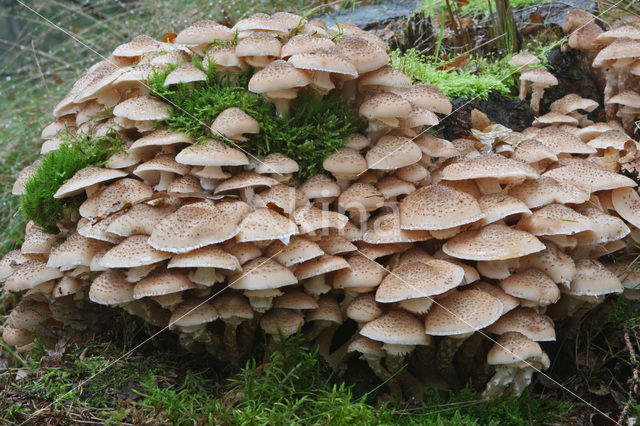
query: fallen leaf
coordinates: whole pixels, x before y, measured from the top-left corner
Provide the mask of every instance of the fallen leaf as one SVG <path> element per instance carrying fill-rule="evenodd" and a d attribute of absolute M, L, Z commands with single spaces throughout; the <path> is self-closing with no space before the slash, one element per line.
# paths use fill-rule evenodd
<path fill-rule="evenodd" d="M 167 42 L 172 43 L 173 41 L 177 36 L 177 34 L 172 32 L 167 32 L 166 34 L 165 32 L 165 36 L 162 40 L 163 42 Z"/>
<path fill-rule="evenodd" d="M 471 59 L 470 54 L 466 53 L 456 57 L 456 58 L 449 62 L 436 68 L 438 70 L 464 70 L 466 66 L 470 63 Z"/>

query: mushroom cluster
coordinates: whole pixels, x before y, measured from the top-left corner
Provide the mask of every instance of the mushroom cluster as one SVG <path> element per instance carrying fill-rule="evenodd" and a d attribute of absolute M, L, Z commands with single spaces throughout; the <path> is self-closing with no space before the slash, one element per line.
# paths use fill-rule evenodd
<path fill-rule="evenodd" d="M 582 11 L 575 10 L 567 15 L 563 24 L 563 32 L 571 33 L 568 43 L 569 47 L 586 52 L 594 69 L 603 74 L 605 80 L 604 99 L 606 115 L 609 121 L 619 117 L 623 127 L 627 132 L 632 134 L 636 132 L 636 122 L 640 117 L 640 55 L 640 21 L 632 17 L 626 17 L 614 23 L 610 29 L 605 31 L 595 22 L 596 18 L 592 15 Z"/>
<path fill-rule="evenodd" d="M 555 340 L 553 317 L 560 318 L 635 283 L 628 270 L 601 263 L 597 258 L 626 248 L 628 238 L 640 244 L 640 199 L 633 180 L 616 172 L 636 158 L 637 144 L 616 123 L 587 125 L 578 110 L 591 108 L 589 102 L 573 94 L 555 103 L 558 111 L 538 118 L 534 126 L 520 133 L 491 122 L 481 112 L 473 111 L 474 130 L 468 138 L 449 141 L 425 132 L 453 107 L 435 86 L 415 83 L 389 65 L 384 42 L 348 23 L 331 28 L 286 12 L 273 15 L 256 14 L 230 28 L 203 20 L 177 34 L 170 44 L 143 35 L 117 48 L 109 58 L 91 67 L 53 111 L 57 120 L 43 130 L 43 155 L 65 143 L 59 132 L 119 131 L 126 140 L 126 152 L 113 155 L 104 166 L 83 168 L 57 190 L 55 198 L 87 195 L 74 216 L 58 223 L 58 234 L 49 234 L 32 222 L 27 225 L 23 246 L 0 260 L 4 290 L 19 295 L 21 300 L 5 321 L 2 338 L 21 352 L 50 324 L 69 324 L 94 304 L 118 307 L 178 334 L 183 345 L 238 363 L 249 354 L 259 329 L 270 336 L 270 347 L 299 330 L 336 369 L 357 353 L 394 392 L 419 393 L 425 384 L 457 386 L 463 378 L 459 362 L 483 356 L 484 371 L 494 374 L 487 384 L 486 397 L 497 397 L 509 390 L 518 395 L 531 380 L 532 372 L 549 367 L 549 358 L 538 343 Z M 324 173 L 298 182 L 296 162 L 276 151 L 258 160 L 242 150 L 261 129 L 259 123 L 240 108 L 225 109 L 209 124 L 211 139 L 199 142 L 164 125 L 173 106 L 149 94 L 146 82 L 153 70 L 177 62 L 164 84 L 192 84 L 204 77 L 191 58 L 211 57 L 218 72 L 232 76 L 250 66 L 255 69 L 247 88 L 276 103 L 278 114 L 287 115 L 301 89 L 322 96 L 335 90 L 369 123 L 365 131 L 347 136 L 344 146 L 323 160 Z M 24 194 L 26 183 L 39 166 L 38 162 L 20 173 L 12 193 Z M 482 351 L 484 337 L 496 343 L 488 353 Z M 99 114 L 113 107 L 113 116 Z"/>

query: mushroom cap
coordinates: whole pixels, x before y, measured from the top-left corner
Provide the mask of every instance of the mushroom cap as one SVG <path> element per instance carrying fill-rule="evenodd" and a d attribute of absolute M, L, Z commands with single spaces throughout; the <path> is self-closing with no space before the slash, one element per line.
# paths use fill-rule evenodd
<path fill-rule="evenodd" d="M 441 176 L 441 180 L 457 180 L 487 178 L 496 178 L 502 180 L 508 180 L 516 178 L 527 178 L 536 179 L 539 175 L 532 167 L 523 161 L 507 158 L 501 155 L 489 153 L 474 157 L 465 157 L 454 163 L 449 165 L 442 169 Z"/>
<path fill-rule="evenodd" d="M 400 95 L 414 105 L 415 105 L 436 113 L 449 115 L 452 111 L 452 104 L 444 94 L 435 86 L 431 84 L 413 84 L 410 89 Z"/>
<path fill-rule="evenodd" d="M 409 242 L 424 241 L 431 239 L 430 232 L 423 230 L 402 230 L 400 224 L 400 217 L 397 211 L 381 213 L 370 219 L 368 224 L 368 228 L 363 237 L 363 241 L 374 244 L 387 243 Z"/>
<path fill-rule="evenodd" d="M 122 171 L 95 167 L 86 167 L 78 171 L 56 191 L 53 198 L 64 198 L 73 196 L 81 193 L 86 188 L 96 184 L 127 176 L 127 173 Z"/>
<path fill-rule="evenodd" d="M 621 59 L 637 58 L 640 57 L 640 41 L 627 38 L 622 38 L 614 41 L 606 47 L 599 51 L 593 62 L 593 67 L 602 67 L 607 66 L 610 62 Z"/>
<path fill-rule="evenodd" d="M 347 147 L 343 147 L 326 157 L 323 162 L 323 168 L 328 171 L 338 179 L 346 180 L 355 179 L 363 173 L 367 171 L 368 167 L 367 160 L 356 150 Z"/>
<path fill-rule="evenodd" d="M 501 301 L 485 292 L 471 289 L 452 293 L 439 300 L 437 304 L 427 314 L 425 321 L 425 330 L 429 335 L 450 336 L 470 333 L 486 327 L 496 321 L 502 313 L 503 307 Z"/>
<path fill-rule="evenodd" d="M 282 46 L 279 40 L 271 34 L 263 32 L 254 32 L 247 37 L 239 40 L 236 46 L 236 55 L 239 57 L 255 56 L 276 57 L 280 57 L 281 48 Z"/>
<path fill-rule="evenodd" d="M 51 317 L 51 312 L 47 304 L 35 301 L 35 300 L 24 299 L 20 301 L 7 317 L 4 326 L 19 330 L 31 329 L 45 321 Z"/>
<path fill-rule="evenodd" d="M 311 83 L 310 77 L 303 71 L 296 68 L 291 64 L 282 60 L 275 60 L 261 70 L 254 74 L 249 82 L 248 88 L 251 92 L 258 93 L 262 93 L 271 92 L 306 86 Z"/>
<path fill-rule="evenodd" d="M 311 71 L 317 71 L 329 73 L 338 74 L 343 78 L 354 78 L 358 77 L 358 73 L 354 65 L 346 58 L 340 55 L 332 48 L 318 48 L 308 52 L 295 54 L 288 59 L 288 63 L 299 69 Z"/>
<path fill-rule="evenodd" d="M 295 173 L 299 171 L 299 167 L 296 161 L 280 153 L 271 153 L 262 159 L 256 167 L 254 172 L 262 174 L 277 174 L 282 175 L 291 173 Z"/>
<path fill-rule="evenodd" d="M 581 140 L 587 142 L 599 135 L 608 131 L 613 130 L 622 130 L 621 126 L 617 122 L 616 124 L 599 122 L 585 127 L 577 130 L 576 135 L 581 138 Z"/>
<path fill-rule="evenodd" d="M 483 218 L 484 215 L 477 201 L 469 194 L 441 185 L 429 185 L 418 189 L 407 196 L 399 203 L 400 225 L 402 229 L 411 230 L 442 230 L 474 222 Z"/>
<path fill-rule="evenodd" d="M 389 200 L 389 199 L 403 195 L 407 195 L 415 191 L 416 189 L 414 185 L 410 183 L 398 178 L 394 176 L 387 176 L 380 180 L 377 185 L 377 188 L 383 195 L 385 199 Z"/>
<path fill-rule="evenodd" d="M 553 321 L 548 316 L 538 313 L 532 309 L 519 307 L 507 313 L 487 328 L 487 332 L 500 335 L 509 332 L 518 332 L 535 341 L 554 341 L 556 337 Z"/>
<path fill-rule="evenodd" d="M 543 68 L 536 68 L 523 72 L 520 76 L 520 80 L 524 80 L 529 81 L 533 84 L 544 88 L 557 85 L 558 81 L 556 77 L 552 74 Z"/>
<path fill-rule="evenodd" d="M 5 281 L 4 290 L 11 292 L 19 292 L 33 288 L 42 283 L 59 278 L 63 275 L 58 268 L 50 267 L 43 261 L 36 259 L 27 260 L 12 268 L 12 273 Z"/>
<path fill-rule="evenodd" d="M 0 281 L 4 281 L 12 274 L 14 269 L 21 264 L 26 262 L 30 260 L 39 260 L 37 255 L 25 255 L 18 249 L 8 252 L 0 261 Z"/>
<path fill-rule="evenodd" d="M 478 282 L 473 285 L 474 289 L 485 292 L 489 294 L 499 300 L 500 300 L 503 306 L 502 311 L 502 315 L 514 309 L 520 305 L 520 300 L 504 292 L 499 286 L 490 284 L 486 282 Z"/>
<path fill-rule="evenodd" d="M 317 37 L 307 34 L 297 34 L 292 37 L 282 46 L 281 53 L 281 58 L 286 59 L 294 55 L 303 54 L 319 49 L 331 49 L 335 47 L 335 43 L 330 39 L 321 37 Z"/>
<path fill-rule="evenodd" d="M 552 111 L 548 113 L 537 117 L 536 117 L 532 125 L 536 127 L 544 127 L 550 125 L 560 125 L 565 124 L 571 126 L 577 126 L 579 121 L 575 118 L 571 116 L 556 111 Z"/>
<path fill-rule="evenodd" d="M 356 251 L 357 247 L 348 239 L 343 235 L 344 227 L 341 231 L 335 228 L 329 228 L 327 232 L 322 231 L 324 235 L 316 241 L 317 245 L 327 254 L 333 255 Z"/>
<path fill-rule="evenodd" d="M 552 153 L 556 155 L 564 153 L 573 154 L 592 154 L 596 152 L 594 148 L 584 143 L 581 139 L 574 135 L 554 127 L 546 127 L 539 132 L 535 137 L 536 140 L 544 145 L 551 150 Z"/>
<path fill-rule="evenodd" d="M 591 220 L 593 224 L 593 230 L 580 233 L 576 235 L 579 245 L 588 245 L 603 244 L 622 239 L 631 232 L 629 228 L 622 219 L 616 216 L 610 215 L 595 207 L 583 207 L 578 212 Z"/>
<path fill-rule="evenodd" d="M 260 322 L 260 326 L 267 334 L 276 335 L 288 336 L 296 333 L 300 327 L 304 324 L 304 319 L 301 314 L 296 311 L 287 309 L 276 308 L 270 310 L 261 317 Z"/>
<path fill-rule="evenodd" d="M 311 206 L 305 206 L 295 209 L 293 216 L 296 223 L 299 227 L 301 233 L 306 233 L 325 228 L 332 228 L 343 229 L 348 221 L 348 217 L 340 213 L 332 211 L 324 210 Z"/>
<path fill-rule="evenodd" d="M 175 212 L 165 217 L 156 224 L 149 238 L 149 244 L 156 249 L 176 253 L 184 253 L 198 248 L 230 239 L 237 234 L 239 229 L 231 219 L 212 204 L 205 202 L 198 202 L 181 207 Z"/>
<path fill-rule="evenodd" d="M 244 265 L 245 263 L 258 257 L 262 254 L 261 250 L 257 246 L 252 243 L 242 243 L 238 242 L 234 239 L 230 239 L 222 243 L 221 246 L 225 251 L 231 254 L 236 257 L 241 265 Z"/>
<path fill-rule="evenodd" d="M 528 66 L 536 64 L 541 62 L 538 57 L 526 51 L 521 51 L 515 55 L 509 60 L 509 64 L 517 66 L 526 69 Z"/>
<path fill-rule="evenodd" d="M 510 365 L 519 363 L 523 361 L 532 360 L 537 360 L 542 358 L 544 353 L 538 343 L 530 339 L 526 336 L 518 332 L 506 332 L 500 336 L 495 344 L 489 351 L 487 355 L 487 364 L 492 365 Z"/>
<path fill-rule="evenodd" d="M 208 44 L 215 40 L 228 41 L 233 39 L 236 33 L 231 29 L 212 20 L 200 20 L 179 32 L 173 41 L 174 44 L 195 45 Z"/>
<path fill-rule="evenodd" d="M 216 46 L 208 50 L 203 61 L 204 68 L 208 70 L 210 64 L 215 64 L 217 70 L 222 71 L 240 71 L 245 70 L 247 66 L 243 58 L 238 57 L 236 53 L 235 45 L 230 44 Z"/>
<path fill-rule="evenodd" d="M 539 179 L 533 180 L 526 180 L 521 183 L 509 187 L 508 194 L 521 200 L 530 208 L 536 208 L 553 203 L 566 204 L 580 204 L 586 202 L 589 198 L 589 193 L 582 189 L 569 183 L 558 181 L 543 174 Z"/>
<path fill-rule="evenodd" d="M 581 259 L 576 261 L 576 273 L 570 285 L 568 293 L 577 296 L 600 296 L 613 293 L 621 293 L 623 288 L 619 278 L 601 263 L 593 259 Z"/>
<path fill-rule="evenodd" d="M 615 274 L 620 279 L 621 283 L 625 289 L 630 289 L 635 290 L 639 288 L 640 284 L 640 267 L 638 267 L 638 264 L 622 265 L 613 263 L 605 265 L 605 267 Z"/>
<path fill-rule="evenodd" d="M 304 193 L 298 189 L 282 184 L 275 185 L 260 193 L 258 197 L 254 198 L 254 207 L 267 207 L 271 203 L 275 204 L 283 210 L 286 214 L 292 214 L 296 208 L 309 204 L 309 201 Z"/>
<path fill-rule="evenodd" d="M 238 21 L 232 28 L 232 31 L 239 32 L 265 31 L 277 33 L 284 33 L 288 32 L 288 24 L 263 13 L 257 13 Z"/>
<path fill-rule="evenodd" d="M 329 255 L 325 254 L 300 264 L 296 269 L 295 274 L 298 280 L 301 280 L 350 267 L 346 260 L 342 257 Z"/>
<path fill-rule="evenodd" d="M 183 83 L 187 83 L 199 81 L 207 81 L 207 75 L 200 69 L 193 64 L 188 62 L 179 65 L 168 74 L 165 79 L 164 86 L 167 87 L 174 84 Z"/>
<path fill-rule="evenodd" d="M 196 288 L 196 287 L 188 278 L 186 274 L 176 271 L 165 271 L 147 277 L 138 282 L 134 285 L 133 294 L 134 299 L 139 299 L 151 296 L 159 296 Z"/>
<path fill-rule="evenodd" d="M 381 358 L 385 356 L 386 354 L 382 347 L 383 346 L 382 342 L 376 341 L 363 336 L 357 336 L 354 340 L 350 342 L 347 351 L 350 352 L 360 352 L 365 356 L 370 357 Z"/>
<path fill-rule="evenodd" d="M 375 296 L 373 293 L 359 294 L 347 307 L 344 314 L 349 318 L 359 323 L 366 323 L 374 320 L 380 317 L 384 312 L 379 304 L 375 300 Z"/>
<path fill-rule="evenodd" d="M 214 136 L 218 135 L 224 137 L 240 141 L 244 141 L 247 139 L 241 135 L 247 133 L 255 134 L 260 132 L 259 123 L 253 118 L 240 109 L 235 107 L 224 109 L 214 120 L 210 127 L 211 132 Z"/>
<path fill-rule="evenodd" d="M 223 320 L 234 318 L 247 319 L 245 320 L 253 319 L 254 315 L 253 310 L 246 298 L 239 294 L 228 291 L 215 297 L 211 302 L 218 312 L 219 318 Z"/>
<path fill-rule="evenodd" d="M 546 306 L 556 302 L 560 297 L 560 291 L 558 287 L 551 278 L 550 278 L 543 272 L 535 268 L 530 268 L 512 275 L 503 280 L 499 283 L 500 287 L 509 295 L 533 302 L 541 306 Z"/>
<path fill-rule="evenodd" d="M 214 192 L 217 194 L 221 192 L 229 191 L 251 187 L 256 187 L 265 186 L 270 187 L 279 184 L 279 182 L 271 177 L 262 175 L 252 172 L 241 172 L 224 181 L 217 186 Z"/>
<path fill-rule="evenodd" d="M 229 280 L 231 288 L 243 290 L 259 290 L 274 289 L 289 285 L 296 284 L 298 281 L 291 271 L 274 260 L 263 257 L 258 257 L 243 264 L 243 271 L 232 275 Z"/>
<path fill-rule="evenodd" d="M 280 239 L 285 239 L 298 233 L 298 229 L 295 222 L 271 209 L 267 208 L 259 208 L 250 213 L 244 218 L 240 224 L 240 228 L 236 238 L 240 242 L 247 242 Z"/>
<path fill-rule="evenodd" d="M 305 181 L 299 188 L 309 199 L 334 197 L 338 197 L 341 192 L 340 186 L 333 180 L 329 177 L 323 174 L 317 174 Z"/>
<path fill-rule="evenodd" d="M 149 198 L 153 195 L 153 189 L 147 185 L 135 179 L 123 178 L 92 194 L 79 208 L 79 212 L 82 217 L 89 218 L 103 217 L 110 213 L 114 212 L 128 204 L 133 204 L 141 200 Z"/>
<path fill-rule="evenodd" d="M 360 255 L 354 255 L 347 260 L 349 267 L 340 270 L 336 272 L 333 278 L 333 284 L 334 288 L 374 287 L 378 286 L 387 275 L 387 271 L 383 266 L 364 256 Z"/>
<path fill-rule="evenodd" d="M 346 211 L 373 211 L 383 206 L 384 202 L 384 197 L 381 192 L 376 189 L 373 185 L 366 183 L 355 182 L 341 194 L 338 199 L 338 206 Z"/>
<path fill-rule="evenodd" d="M 637 150 L 636 143 L 635 141 L 623 132 L 618 130 L 611 130 L 603 133 L 588 141 L 588 144 L 594 148 L 599 149 L 605 149 L 610 147 L 620 151 L 626 150 L 629 151 Z"/>
<path fill-rule="evenodd" d="M 89 298 L 92 302 L 104 305 L 117 305 L 130 302 L 134 300 L 133 291 L 135 285 L 127 281 L 123 270 L 111 269 L 102 273 L 92 281 L 89 292 Z"/>
<path fill-rule="evenodd" d="M 625 38 L 636 40 L 640 40 L 640 29 L 637 28 L 631 25 L 623 25 L 604 32 L 597 37 L 597 40 L 601 41 L 608 44 L 618 39 Z"/>
<path fill-rule="evenodd" d="M 624 188 L 620 188 L 614 189 L 611 193 L 611 200 L 616 212 L 624 219 L 637 228 L 640 227 L 640 197 L 637 192 L 637 191 L 631 188 L 626 187 Z"/>
<path fill-rule="evenodd" d="M 391 303 L 409 299 L 428 297 L 441 294 L 460 285 L 464 277 L 464 269 L 459 266 L 447 261 L 438 259 L 433 259 L 420 262 L 414 262 L 403 264 L 392 271 L 380 284 L 376 291 L 376 301 L 383 303 Z"/>
<path fill-rule="evenodd" d="M 231 271 L 242 269 L 236 257 L 223 250 L 220 246 L 214 245 L 210 245 L 185 253 L 174 255 L 167 266 L 167 268 L 189 268 L 196 267 L 224 269 Z"/>
<path fill-rule="evenodd" d="M 369 147 L 370 143 L 369 139 L 365 136 L 359 133 L 353 133 L 348 135 L 345 143 L 345 147 L 353 149 L 359 151 L 363 149 Z"/>
<path fill-rule="evenodd" d="M 176 155 L 175 159 L 178 163 L 191 165 L 206 166 L 239 166 L 249 164 L 249 160 L 243 152 L 237 149 L 231 147 L 222 142 L 217 141 L 210 139 L 201 144 L 196 144 L 184 149 Z"/>
<path fill-rule="evenodd" d="M 187 327 L 196 326 L 214 321 L 218 319 L 219 315 L 213 304 L 205 300 L 192 299 L 183 302 L 173 310 L 169 323 L 173 326 Z"/>
<path fill-rule="evenodd" d="M 76 232 L 67 238 L 64 242 L 53 249 L 50 254 L 46 266 L 55 268 L 60 267 L 77 266 L 81 265 L 85 266 L 89 266 L 92 258 L 94 254 L 103 249 L 108 243 L 101 241 L 84 237 Z"/>
<path fill-rule="evenodd" d="M 386 64 L 385 66 L 361 76 L 358 80 L 358 83 L 361 90 L 366 90 L 368 86 L 375 88 L 381 87 L 384 90 L 399 91 L 403 92 L 412 87 L 411 78 L 400 71 Z"/>
<path fill-rule="evenodd" d="M 158 129 L 136 140 L 130 148 L 131 151 L 142 151 L 151 147 L 159 147 L 184 143 L 193 143 L 195 139 L 182 133 L 167 129 Z"/>
<path fill-rule="evenodd" d="M 318 308 L 319 304 L 312 296 L 300 290 L 291 290 L 284 293 L 284 294 L 273 299 L 273 303 L 272 304 L 273 308 L 279 308 L 301 310 L 309 310 Z"/>
<path fill-rule="evenodd" d="M 574 93 L 568 94 L 557 100 L 551 103 L 550 108 L 551 111 L 556 111 L 562 114 L 567 114 L 574 111 L 583 110 L 587 112 L 591 112 L 597 108 L 599 104 L 595 100 L 584 98 L 577 94 Z"/>
<path fill-rule="evenodd" d="M 171 254 L 166 252 L 159 251 L 153 248 L 148 242 L 148 237 L 145 235 L 132 235 L 121 243 L 115 246 L 105 253 L 100 260 L 99 265 L 106 268 L 129 268 L 153 264 L 171 258 Z"/>
<path fill-rule="evenodd" d="M 445 253 L 456 258 L 472 260 L 498 260 L 514 258 L 537 252 L 542 250 L 546 247 L 534 236 L 527 232 L 510 228 L 508 226 L 500 224 L 490 224 L 478 230 L 466 231 L 457 235 L 445 243 L 442 248 Z"/>
<path fill-rule="evenodd" d="M 635 108 L 640 108 L 640 94 L 634 91 L 630 90 L 624 90 L 609 99 L 608 104 L 618 104 Z"/>
<path fill-rule="evenodd" d="M 389 57 L 384 49 L 380 46 L 370 42 L 361 37 L 353 35 L 343 35 L 335 48 L 338 54 L 350 60 L 355 67 L 358 74 L 363 74 L 380 68 L 389 62 Z"/>
<path fill-rule="evenodd" d="M 286 245 L 280 241 L 274 241 L 265 251 L 266 255 L 273 258 L 284 266 L 289 267 L 323 255 L 324 251 L 314 242 L 302 236 L 292 236 L 288 245 Z"/>
<path fill-rule="evenodd" d="M 477 201 L 485 217 L 479 221 L 479 224 L 484 225 L 498 221 L 511 215 L 520 214 L 526 216 L 531 214 L 531 212 L 525 203 L 519 199 L 515 197 L 501 193 L 483 194 Z"/>
<path fill-rule="evenodd" d="M 359 114 L 369 120 L 389 118 L 408 118 L 413 109 L 412 104 L 400 96 L 394 93 L 382 92 L 384 93 L 379 93 L 366 100 L 360 105 Z"/>
<path fill-rule="evenodd" d="M 137 121 L 156 120 L 161 120 L 169 118 L 172 109 L 170 105 L 150 95 L 144 95 L 132 98 L 131 98 L 124 101 L 115 106 L 113 110 L 113 115 L 116 117 Z"/>
<path fill-rule="evenodd" d="M 31 164 L 27 166 L 19 172 L 17 177 L 12 187 L 11 195 L 22 195 L 25 193 L 25 189 L 26 185 L 30 178 L 34 176 L 38 169 L 41 163 L 40 158 Z"/>
<path fill-rule="evenodd" d="M 525 256 L 519 259 L 521 268 L 536 268 L 542 271 L 552 279 L 555 283 L 568 285 L 575 275 L 576 271 L 575 263 L 571 257 L 560 250 L 555 244 L 547 242 L 545 250 Z"/>
<path fill-rule="evenodd" d="M 120 45 L 113 51 L 112 55 L 119 57 L 132 57 L 141 56 L 145 53 L 156 52 L 163 50 L 166 46 L 164 44 L 146 35 L 139 35 L 127 43 Z"/>
<path fill-rule="evenodd" d="M 624 187 L 633 187 L 637 185 L 632 179 L 617 173 L 602 169 L 588 161 L 574 161 L 566 165 L 545 172 L 543 176 L 550 177 L 560 182 L 571 184 L 591 193 L 599 191 Z"/>
<path fill-rule="evenodd" d="M 124 213 L 111 222 L 107 228 L 107 232 L 113 234 L 124 237 L 136 234 L 141 234 L 150 235 L 155 225 L 164 217 L 173 212 L 173 207 L 156 207 L 141 203 L 134 205 Z"/>
<path fill-rule="evenodd" d="M 311 310 L 307 313 L 305 318 L 307 322 L 314 321 L 322 321 L 340 324 L 343 322 L 343 315 L 340 306 L 333 296 L 320 296 L 318 300 L 318 305 L 315 309 Z"/>
<path fill-rule="evenodd" d="M 401 310 L 393 310 L 365 324 L 360 331 L 360 334 L 373 340 L 380 341 L 387 344 L 410 345 L 428 345 L 430 342 L 430 337 L 425 334 L 425 329 L 423 323 L 413 315 L 408 312 Z"/>
<path fill-rule="evenodd" d="M 22 245 L 20 250 L 22 254 L 39 254 L 50 253 L 52 245 L 58 238 L 58 235 L 46 233 L 40 226 L 36 225 L 33 221 L 29 221 L 26 226 Z"/>
<path fill-rule="evenodd" d="M 436 158 L 450 158 L 459 155 L 459 153 L 452 143 L 444 139 L 438 138 L 428 133 L 424 133 L 413 139 L 424 155 Z"/>
<path fill-rule="evenodd" d="M 416 163 L 422 158 L 422 153 L 419 147 L 410 139 L 400 136 L 384 135 L 377 142 L 367 153 L 365 157 L 368 164 L 368 169 L 379 170 L 393 170 Z"/>
<path fill-rule="evenodd" d="M 550 204 L 540 209 L 535 211 L 532 215 L 521 218 L 517 225 L 519 229 L 524 230 L 538 236 L 543 235 L 572 235 L 580 232 L 594 229 L 594 224 L 589 218 L 562 204 Z"/>

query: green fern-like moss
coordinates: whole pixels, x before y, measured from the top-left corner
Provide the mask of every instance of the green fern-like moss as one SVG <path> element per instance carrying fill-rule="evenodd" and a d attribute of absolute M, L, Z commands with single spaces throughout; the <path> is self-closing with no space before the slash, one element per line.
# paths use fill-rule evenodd
<path fill-rule="evenodd" d="M 151 94 L 172 104 L 173 108 L 171 116 L 162 123 L 170 128 L 202 140 L 212 137 L 209 130 L 209 126 L 218 114 L 228 108 L 237 107 L 258 121 L 261 130 L 259 134 L 250 136 L 249 142 L 242 144 L 240 148 L 255 156 L 262 156 L 275 152 L 279 152 L 297 161 L 300 168 L 298 175 L 302 179 L 324 171 L 321 164 L 326 157 L 344 145 L 346 136 L 363 128 L 366 123 L 358 117 L 357 112 L 349 108 L 341 97 L 333 93 L 319 100 L 313 93 L 302 91 L 292 105 L 290 115 L 284 118 L 277 115 L 274 104 L 265 100 L 263 96 L 251 92 L 246 89 L 253 72 L 249 71 L 237 77 L 221 76 L 215 72 L 215 64 L 209 64 L 206 82 L 198 82 L 191 86 L 180 84 L 165 88 L 164 83 L 166 76 L 173 68 L 154 74 L 150 79 Z M 224 140 L 233 146 L 233 141 Z M 203 64 L 196 63 L 201 69 Z"/>
<path fill-rule="evenodd" d="M 36 172 L 28 181 L 25 188 L 25 192 L 21 198 L 21 209 L 27 220 L 31 220 L 48 232 L 55 232 L 56 228 L 55 223 L 60 220 L 69 217 L 78 207 L 86 196 L 82 195 L 60 199 L 52 198 L 56 191 L 80 169 L 91 166 L 103 166 L 111 155 L 123 149 L 122 138 L 121 134 L 117 132 L 110 132 L 105 136 L 92 138 L 91 134 L 75 134 L 67 131 L 61 136 L 64 142 L 59 149 L 46 154 Z"/>

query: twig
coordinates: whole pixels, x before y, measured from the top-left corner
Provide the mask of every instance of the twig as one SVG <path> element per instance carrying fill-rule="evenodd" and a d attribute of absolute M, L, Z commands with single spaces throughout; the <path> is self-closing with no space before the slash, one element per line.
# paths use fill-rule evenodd
<path fill-rule="evenodd" d="M 630 337 L 626 321 L 623 325 L 624 334 L 623 335 L 626 347 L 629 353 L 630 363 L 632 367 L 632 378 L 628 379 L 629 389 L 629 398 L 622 411 L 618 420 L 617 424 L 622 425 L 629 412 L 629 408 L 634 399 L 634 395 L 638 395 L 640 379 L 640 374 L 638 370 L 638 362 L 635 351 L 630 339 Z"/>

